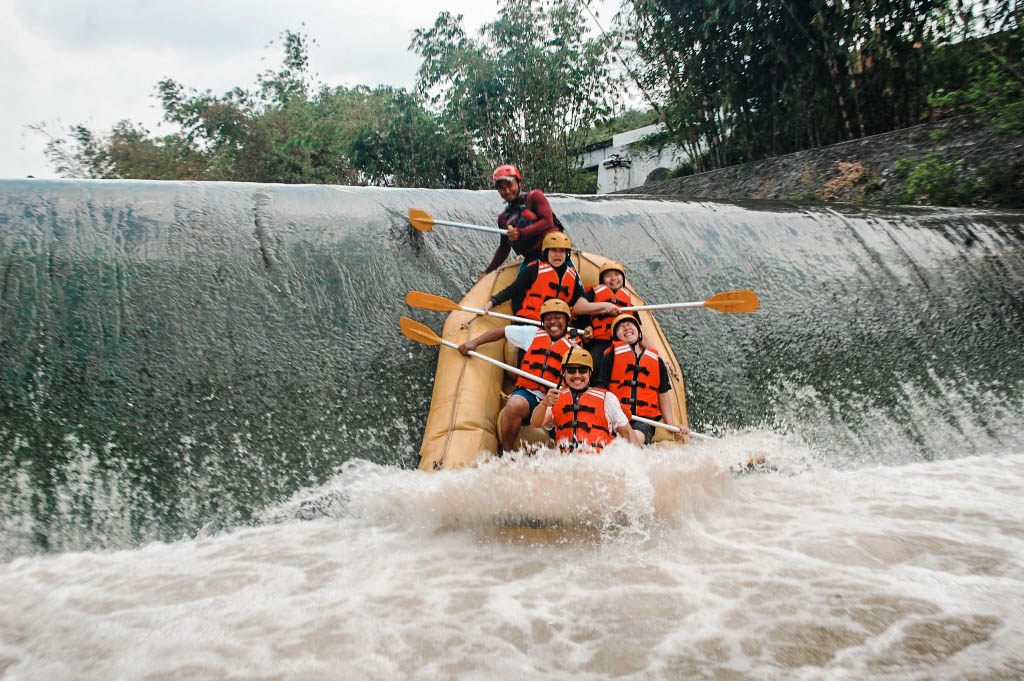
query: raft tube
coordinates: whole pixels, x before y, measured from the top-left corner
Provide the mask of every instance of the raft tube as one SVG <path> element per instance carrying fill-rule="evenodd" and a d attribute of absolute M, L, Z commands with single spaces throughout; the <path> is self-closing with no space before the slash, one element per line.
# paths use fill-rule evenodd
<path fill-rule="evenodd" d="M 507 397 L 514 389 L 515 375 L 487 362 L 461 355 L 456 349 L 440 346 L 431 402 L 421 446 L 419 469 L 428 471 L 460 468 L 469 464 L 482 454 L 495 453 L 498 447 L 497 417 Z M 672 385 L 673 406 L 677 423 L 688 425 L 683 377 L 678 361 L 661 327 L 649 311 L 639 311 L 643 333 L 665 362 Z M 490 329 L 505 326 L 509 322 L 493 317 L 457 310 L 450 313 L 444 325 L 443 337 L 455 343 L 461 343 Z M 494 294 L 511 284 L 518 274 L 521 258 L 507 263 L 478 281 L 460 302 L 462 306 L 482 308 Z M 585 288 L 597 285 L 600 267 L 611 260 L 602 256 L 574 250 L 573 259 Z M 503 340 L 480 346 L 476 351 L 513 366 L 519 367 L 519 349 Z M 516 448 L 531 443 L 551 442 L 543 430 L 523 426 Z M 663 429 L 656 429 L 654 442 L 670 440 L 672 434 Z M 627 281 L 626 286 L 637 305 L 646 304 Z M 494 308 L 495 312 L 513 314 L 509 302 Z"/>

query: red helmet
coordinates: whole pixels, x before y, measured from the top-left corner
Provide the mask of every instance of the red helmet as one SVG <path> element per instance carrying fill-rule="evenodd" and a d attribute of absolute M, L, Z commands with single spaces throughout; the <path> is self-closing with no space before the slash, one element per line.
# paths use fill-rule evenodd
<path fill-rule="evenodd" d="M 495 185 L 501 180 L 516 179 L 518 183 L 522 183 L 522 176 L 518 169 L 513 165 L 509 164 L 504 164 L 495 169 L 493 176 L 493 181 Z"/>

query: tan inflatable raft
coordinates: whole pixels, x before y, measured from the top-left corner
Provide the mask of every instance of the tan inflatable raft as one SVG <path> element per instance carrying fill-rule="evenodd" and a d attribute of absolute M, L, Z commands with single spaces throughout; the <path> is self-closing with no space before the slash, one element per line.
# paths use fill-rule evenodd
<path fill-rule="evenodd" d="M 463 356 L 456 349 L 440 346 L 431 404 L 421 445 L 419 469 L 424 470 L 452 469 L 467 465 L 484 452 L 496 452 L 498 447 L 497 416 L 506 398 L 514 389 L 515 375 L 484 361 Z M 639 313 L 645 336 L 665 360 L 673 387 L 673 402 L 677 423 L 688 425 L 683 378 L 678 362 L 659 324 L 647 310 Z M 447 316 L 442 336 L 456 343 L 461 343 L 490 329 L 508 324 L 504 320 L 457 310 Z M 467 307 L 482 308 L 493 295 L 513 282 L 518 274 L 521 259 L 506 264 L 477 282 L 460 302 Z M 584 286 L 596 286 L 599 268 L 610 259 L 595 254 L 573 251 L 573 258 Z M 480 346 L 477 351 L 514 366 L 519 366 L 519 349 L 503 340 Z M 524 426 L 518 443 L 550 441 L 544 431 Z M 495 308 L 495 312 L 513 314 L 509 302 Z M 654 442 L 668 439 L 668 432 L 658 428 Z M 627 287 L 637 304 L 645 304 L 627 282 Z"/>

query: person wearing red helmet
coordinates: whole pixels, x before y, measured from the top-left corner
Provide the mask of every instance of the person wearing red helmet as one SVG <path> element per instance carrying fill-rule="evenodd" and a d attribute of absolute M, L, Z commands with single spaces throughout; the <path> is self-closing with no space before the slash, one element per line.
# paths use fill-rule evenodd
<path fill-rule="evenodd" d="M 541 244 L 546 233 L 563 229 L 552 211 L 549 203 L 543 192 L 535 189 L 524 194 L 521 189 L 522 175 L 514 165 L 507 164 L 499 166 L 494 172 L 493 179 L 495 188 L 507 203 L 505 210 L 498 216 L 497 223 L 499 228 L 507 232 L 500 237 L 499 244 L 490 263 L 481 276 L 495 270 L 508 256 L 511 250 L 524 257 L 523 265 L 541 258 Z"/>

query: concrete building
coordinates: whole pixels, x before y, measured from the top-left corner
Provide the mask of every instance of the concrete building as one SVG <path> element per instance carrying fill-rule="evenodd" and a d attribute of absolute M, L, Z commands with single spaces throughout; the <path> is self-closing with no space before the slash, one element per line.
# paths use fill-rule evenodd
<path fill-rule="evenodd" d="M 655 149 L 635 149 L 631 146 L 642 138 L 657 132 L 663 128 L 662 124 L 655 124 L 616 134 L 611 139 L 589 145 L 578 156 L 579 165 L 586 170 L 598 172 L 598 193 L 606 193 L 638 187 L 646 183 L 667 177 L 669 172 L 689 158 L 676 145 L 667 145 L 659 151 Z"/>

